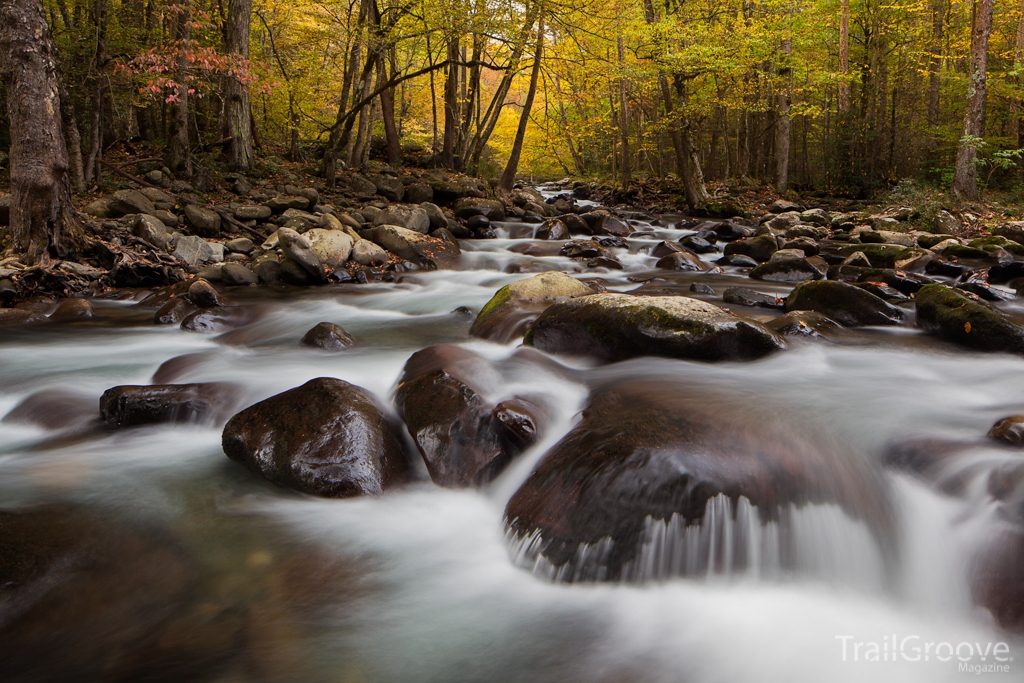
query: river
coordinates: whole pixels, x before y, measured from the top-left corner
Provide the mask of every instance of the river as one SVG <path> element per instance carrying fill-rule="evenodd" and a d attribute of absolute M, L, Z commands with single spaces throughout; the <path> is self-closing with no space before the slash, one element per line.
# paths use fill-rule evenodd
<path fill-rule="evenodd" d="M 229 610 L 241 636 L 199 678 L 218 681 L 515 682 L 936 682 L 964 678 L 957 661 L 911 661 L 914 646 L 926 643 L 1006 643 L 1011 655 L 1024 653 L 1024 644 L 999 629 L 970 601 L 969 560 L 1000 525 L 998 507 L 984 488 L 989 470 L 1020 457 L 980 439 L 997 418 L 1024 411 L 1024 358 L 953 350 L 909 326 L 846 331 L 834 341 L 794 340 L 788 350 L 756 362 L 711 364 L 644 358 L 602 367 L 580 358 L 554 358 L 565 370 L 517 352 L 519 340 L 504 346 L 468 337 L 474 315 L 499 287 L 542 270 L 581 270 L 568 258 L 516 254 L 504 225 L 495 240 L 464 241 L 461 270 L 405 273 L 397 282 L 272 291 L 227 291 L 228 300 L 259 309 L 257 321 L 222 335 L 203 335 L 151 324 L 153 309 L 131 300 L 97 300 L 91 321 L 6 331 L 0 337 L 0 416 L 39 390 L 61 390 L 86 414 L 64 430 L 0 421 L 0 507 L 14 508 L 59 502 L 102 511 L 105 518 L 164 530 L 196 566 L 197 588 L 170 601 Z M 575 423 L 593 382 L 647 375 L 678 384 L 680 393 L 716 395 L 801 430 L 814 430 L 879 465 L 889 443 L 918 436 L 975 442 L 963 468 L 964 487 L 958 496 L 943 495 L 916 478 L 887 471 L 899 541 L 898 568 L 888 582 L 859 524 L 840 514 L 809 516 L 802 540 L 816 570 L 794 575 L 715 574 L 705 578 L 666 578 L 624 585 L 555 583 L 520 561 L 502 526 L 503 507 L 547 449 Z M 435 343 L 461 344 L 496 362 L 495 397 L 519 387 L 543 397 L 551 412 L 544 437 L 485 490 L 447 490 L 431 485 L 419 463 L 420 481 L 378 498 L 323 500 L 297 495 L 259 480 L 221 453 L 221 424 L 140 427 L 112 432 L 93 426 L 88 409 L 107 387 L 148 383 L 166 360 L 188 355 L 169 376 L 176 382 L 225 381 L 242 386 L 245 406 L 320 376 L 337 377 L 370 390 L 388 406 L 405 361 L 414 351 Z M 610 290 L 626 292 L 653 275 L 680 286 L 699 279 L 719 293 L 695 296 L 721 304 L 721 289 L 751 282 L 731 272 L 712 275 L 658 272 L 646 251 L 661 239 L 678 239 L 685 232 L 658 226 L 617 252 L 625 269 L 587 272 Z M 340 324 L 360 341 L 353 349 L 331 355 L 298 345 L 303 332 L 322 320 Z M 75 680 L 57 646 L 33 680 Z M 883 661 L 866 661 L 871 642 L 885 648 Z M 769 319 L 774 311 L 737 307 L 739 313 Z M 1020 660 L 1000 680 L 1020 680 Z M 902 656 L 889 655 L 893 642 L 906 643 Z M 505 273 L 510 263 L 524 264 L 527 273 Z M 787 287 L 758 285 L 781 296 Z M 76 632 L 77 648 L 92 636 Z"/>

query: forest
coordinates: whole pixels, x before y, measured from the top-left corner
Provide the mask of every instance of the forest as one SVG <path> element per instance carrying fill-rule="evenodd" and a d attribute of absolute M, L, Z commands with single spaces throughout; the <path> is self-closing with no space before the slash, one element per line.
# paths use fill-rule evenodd
<path fill-rule="evenodd" d="M 770 0 L 766 2 L 516 1 L 338 2 L 102 0 L 43 0 L 43 11 L 56 47 L 72 188 L 80 192 L 103 181 L 105 156 L 142 147 L 162 157 L 171 173 L 189 179 L 197 168 L 250 170 L 282 158 L 315 166 L 329 184 L 336 167 L 363 168 L 372 160 L 446 168 L 497 178 L 514 155 L 519 173 L 533 178 L 599 178 L 627 188 L 633 180 L 680 178 L 691 207 L 707 200 L 706 183 L 742 179 L 790 190 L 864 198 L 909 177 L 948 190 L 961 166 L 957 195 L 975 200 L 981 190 L 1017 188 L 1020 174 L 1024 11 L 1013 3 L 903 0 Z M 7 120 L 0 122 L 0 148 L 7 147 Z"/>

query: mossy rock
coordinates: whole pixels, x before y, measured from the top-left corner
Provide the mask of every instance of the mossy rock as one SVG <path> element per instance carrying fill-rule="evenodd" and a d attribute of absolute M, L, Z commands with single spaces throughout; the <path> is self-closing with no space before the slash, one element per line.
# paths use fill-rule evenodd
<path fill-rule="evenodd" d="M 552 306 L 542 312 L 524 342 L 544 351 L 587 355 L 611 362 L 639 356 L 658 356 L 707 361 L 757 359 L 787 346 L 782 338 L 755 320 L 743 318 L 712 304 L 682 296 L 632 296 L 615 292 L 578 297 Z"/>
<path fill-rule="evenodd" d="M 974 239 L 969 243 L 969 247 L 982 249 L 989 253 L 999 248 L 1001 248 L 1015 255 L 1024 255 L 1024 245 L 1000 235 L 992 235 Z"/>
<path fill-rule="evenodd" d="M 786 300 L 786 311 L 810 310 L 819 312 L 848 327 L 897 324 L 903 319 L 903 312 L 880 298 L 858 287 L 845 282 L 829 281 L 814 281 L 803 283 L 794 288 Z"/>
<path fill-rule="evenodd" d="M 949 234 L 930 234 L 928 235 L 918 235 L 917 242 L 918 246 L 925 249 L 930 249 L 936 245 L 950 238 Z"/>
<path fill-rule="evenodd" d="M 842 247 L 839 252 L 842 256 L 847 257 L 857 252 L 863 252 L 867 257 L 872 265 L 877 268 L 892 268 L 896 261 L 907 248 L 901 245 L 889 244 L 855 244 Z"/>
<path fill-rule="evenodd" d="M 955 344 L 982 351 L 1001 351 L 1024 354 L 1024 327 L 1013 322 L 1002 312 L 989 305 L 971 298 L 961 291 L 941 284 L 930 284 L 921 288 L 916 296 L 917 325 L 926 331 Z"/>
<path fill-rule="evenodd" d="M 481 310 L 470 331 L 470 335 L 506 344 L 522 334 L 537 315 L 552 304 L 578 296 L 592 294 L 593 290 L 583 283 L 561 272 L 547 272 L 501 287 Z"/>
<path fill-rule="evenodd" d="M 976 259 L 982 259 L 988 257 L 988 252 L 984 249 L 971 246 L 952 244 L 942 250 L 942 254 L 947 257 L 951 256 L 959 258 Z"/>
<path fill-rule="evenodd" d="M 736 217 L 749 217 L 749 212 L 744 209 L 738 203 L 729 201 L 724 201 L 720 202 L 709 202 L 699 209 L 693 211 L 692 214 L 697 217 L 706 217 L 724 219 Z"/>

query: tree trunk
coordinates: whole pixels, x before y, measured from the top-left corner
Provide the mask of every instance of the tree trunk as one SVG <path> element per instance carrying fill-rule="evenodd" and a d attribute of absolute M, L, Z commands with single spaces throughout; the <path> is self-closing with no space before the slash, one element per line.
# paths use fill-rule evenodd
<path fill-rule="evenodd" d="M 224 78 L 224 98 L 221 125 L 222 137 L 232 139 L 224 146 L 224 152 L 230 167 L 235 170 L 247 171 L 253 167 L 254 158 L 248 87 L 231 74 Z M 225 28 L 225 52 L 247 60 L 249 55 L 250 32 L 252 0 L 229 0 L 227 21 Z"/>
<path fill-rule="evenodd" d="M 189 144 L 188 125 L 188 55 L 191 39 L 191 18 L 188 4 L 179 6 L 175 19 L 175 36 L 177 43 L 178 60 L 175 77 L 178 84 L 175 101 L 172 105 L 168 135 L 169 139 L 165 162 L 172 172 L 187 177 L 191 177 L 191 152 Z"/>
<path fill-rule="evenodd" d="M 95 0 L 94 7 L 94 16 L 95 40 L 93 66 L 93 76 L 95 80 L 93 89 L 91 129 L 90 136 L 90 147 L 84 166 L 84 181 L 88 183 L 100 181 L 99 162 L 102 155 L 103 143 L 103 129 L 102 124 L 104 85 L 102 75 L 107 60 L 106 50 L 107 13 L 108 5 L 107 0 Z"/>
<path fill-rule="evenodd" d="M 790 64 L 793 48 L 792 37 L 788 34 L 791 29 L 786 26 L 787 35 L 782 42 L 781 50 L 782 56 L 782 64 L 778 72 L 780 84 L 777 99 L 777 121 L 775 131 L 775 188 L 781 195 L 788 190 L 791 140 L 790 96 L 792 76 L 792 69 Z M 792 6 L 787 12 L 789 19 L 792 19 L 793 11 Z"/>
<path fill-rule="evenodd" d="M 1010 115 L 1007 136 L 1020 149 L 1022 140 L 1020 123 L 1022 107 L 1021 97 L 1013 96 L 1010 100 Z M 1014 61 L 1014 71 L 1019 71 L 1024 63 L 1024 1 L 1022 5 L 1018 21 L 1015 44 Z M 1021 87 L 1022 81 L 1021 76 L 1015 76 L 1012 81 L 1017 90 Z"/>
<path fill-rule="evenodd" d="M 10 127 L 10 175 L 12 192 L 9 230 L 12 251 L 24 255 L 27 264 L 48 265 L 52 258 L 61 258 L 79 247 L 85 236 L 72 206 L 67 152 L 62 128 L 57 55 L 40 0 L 0 0 L 0 69 L 6 88 L 7 113 Z"/>
<path fill-rule="evenodd" d="M 850 0 L 841 0 L 841 7 L 839 45 L 839 61 L 840 77 L 838 101 L 838 110 L 841 117 L 848 113 L 850 105 L 849 60 L 849 32 L 850 10 Z"/>
<path fill-rule="evenodd" d="M 540 7 L 539 14 L 537 40 L 528 93 L 521 113 L 516 135 L 508 161 L 499 181 L 496 189 L 509 193 L 513 188 L 521 154 L 524 138 L 538 83 L 543 53 L 545 23 L 544 8 Z"/>
<path fill-rule="evenodd" d="M 69 158 L 69 171 L 71 187 L 74 192 L 84 192 L 86 188 L 85 184 L 81 137 L 76 118 L 73 103 L 67 90 L 62 68 L 57 70 L 58 93 L 61 104 L 61 115 L 65 138 L 65 142 Z"/>
<path fill-rule="evenodd" d="M 401 159 L 401 152 L 399 135 L 395 120 L 395 90 L 392 86 L 381 93 L 380 97 L 381 115 L 384 127 L 388 163 L 392 165 L 398 165 Z M 378 67 L 382 80 L 387 80 L 384 55 L 379 55 L 378 60 Z M 388 59 L 392 64 L 392 75 L 396 71 L 393 59 Z"/>
<path fill-rule="evenodd" d="M 459 115 L 459 76 L 460 68 L 457 62 L 461 60 L 461 55 L 458 35 L 453 35 L 448 38 L 447 58 L 449 62 L 447 69 L 447 76 L 445 84 L 444 105 L 444 128 L 441 158 L 441 163 L 444 168 L 450 169 L 454 168 L 454 156 L 458 141 Z"/>
<path fill-rule="evenodd" d="M 977 9 L 972 35 L 967 108 L 964 121 L 963 135 L 957 151 L 953 187 L 954 196 L 962 200 L 977 200 L 979 196 L 975 163 L 977 152 L 977 140 L 981 138 L 986 88 L 986 76 L 989 38 L 991 30 L 993 10 L 993 0 L 978 0 Z"/>
<path fill-rule="evenodd" d="M 938 125 L 939 113 L 940 84 L 940 72 L 943 43 L 943 37 L 945 6 L 945 0 L 933 0 L 931 7 L 931 13 L 932 29 L 929 48 L 930 53 L 928 66 L 929 82 L 927 100 L 927 119 L 929 126 L 934 127 Z"/>
<path fill-rule="evenodd" d="M 626 94 L 627 90 L 627 84 L 624 76 L 620 76 L 618 81 L 619 117 L 619 125 L 622 154 L 622 160 L 620 172 L 622 188 L 627 189 L 631 181 L 631 168 L 630 147 L 628 135 L 629 129 L 629 121 L 628 106 Z M 624 69 L 625 54 L 623 38 L 620 34 L 617 39 L 617 56 L 620 70 Z"/>

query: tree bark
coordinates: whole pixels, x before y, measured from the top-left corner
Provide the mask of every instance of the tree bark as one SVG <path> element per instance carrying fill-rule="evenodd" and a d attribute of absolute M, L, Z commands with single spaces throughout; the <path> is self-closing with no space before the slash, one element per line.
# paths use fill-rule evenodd
<path fill-rule="evenodd" d="M 545 23 L 544 10 L 542 5 L 539 14 L 536 46 L 528 93 L 520 117 L 516 135 L 508 161 L 499 181 L 496 190 L 510 193 L 513 188 L 522 150 L 525 134 L 537 88 L 543 55 Z"/>
<path fill-rule="evenodd" d="M 169 139 L 165 162 L 172 172 L 187 177 L 191 177 L 191 152 L 189 144 L 188 119 L 189 86 L 188 81 L 188 52 L 191 46 L 191 15 L 188 3 L 178 7 L 175 19 L 175 38 L 177 42 L 178 61 L 175 76 L 178 84 L 175 101 L 172 106 L 168 135 Z"/>
<path fill-rule="evenodd" d="M 850 9 L 850 0 L 842 0 L 841 5 L 839 42 L 839 60 L 840 78 L 838 100 L 838 111 L 841 117 L 848 113 L 850 105 L 849 60 L 849 31 Z"/>
<path fill-rule="evenodd" d="M 254 162 L 253 145 L 248 86 L 231 74 L 225 77 L 223 86 L 224 91 L 221 127 L 222 137 L 231 139 L 223 148 L 230 168 L 242 171 L 251 170 Z M 247 60 L 249 55 L 252 0 L 228 0 L 228 14 L 225 29 L 225 52 Z"/>
<path fill-rule="evenodd" d="M 622 152 L 621 175 L 622 188 L 627 189 L 631 181 L 631 168 L 630 147 L 628 135 L 629 129 L 629 123 L 628 104 L 626 95 L 627 85 L 624 75 L 618 78 L 619 117 L 619 126 Z M 617 39 L 617 52 L 619 68 L 624 69 L 625 58 L 623 37 L 619 35 Z"/>
<path fill-rule="evenodd" d="M 26 263 L 47 266 L 53 258 L 62 258 L 78 248 L 84 239 L 82 227 L 75 214 L 71 200 L 68 158 L 61 121 L 57 55 L 40 0 L 0 0 L 0 72 L 6 85 L 6 98 L 11 140 L 10 153 L 11 200 L 9 232 L 13 251 L 24 256 Z"/>
<path fill-rule="evenodd" d="M 977 9 L 972 35 L 967 108 L 964 121 L 963 135 L 957 151 L 953 185 L 952 189 L 955 196 L 962 200 L 977 200 L 979 195 L 975 162 L 977 154 L 977 139 L 981 138 L 986 90 L 986 76 L 989 38 L 991 31 L 993 8 L 993 0 L 978 0 Z"/>
<path fill-rule="evenodd" d="M 384 125 L 388 163 L 396 166 L 401 160 L 400 140 L 395 121 L 395 91 L 392 87 L 384 90 L 380 95 L 381 116 Z M 384 55 L 378 55 L 378 68 L 382 82 L 387 80 Z M 392 62 L 392 74 L 396 71 Z"/>
<path fill-rule="evenodd" d="M 459 76 L 460 68 L 458 64 L 461 58 L 459 35 L 449 36 L 447 43 L 448 48 L 447 52 L 448 68 L 444 94 L 444 128 L 441 157 L 441 163 L 444 168 L 450 169 L 454 168 L 454 155 L 458 143 L 459 115 L 458 97 L 459 93 Z"/>
<path fill-rule="evenodd" d="M 98 162 L 102 155 L 103 143 L 103 129 L 102 122 L 104 89 L 103 74 L 107 59 L 106 52 L 106 41 L 108 0 L 95 0 L 93 10 L 94 18 L 95 40 L 93 63 L 93 74 L 94 82 L 92 102 L 92 113 L 90 135 L 90 147 L 84 166 L 84 179 L 86 183 L 100 181 Z"/>
<path fill-rule="evenodd" d="M 1022 102 L 1020 97 L 1014 95 L 1010 100 L 1010 115 L 1007 135 L 1019 149 L 1022 141 L 1020 122 L 1022 109 Z M 1024 3 L 1023 1 L 1019 17 L 1015 41 L 1014 62 L 1014 71 L 1019 71 L 1024 63 Z M 1017 89 L 1021 88 L 1022 80 L 1019 75 L 1013 78 L 1012 82 Z"/>
<path fill-rule="evenodd" d="M 58 94 L 61 105 L 61 115 L 65 138 L 65 142 L 69 158 L 69 171 L 71 187 L 74 192 L 84 192 L 86 188 L 85 184 L 83 158 L 81 144 L 81 137 L 76 118 L 73 104 L 70 95 L 67 90 L 63 70 L 59 68 L 57 72 Z"/>
<path fill-rule="evenodd" d="M 927 100 L 927 119 L 929 126 L 934 127 L 938 125 L 940 96 L 940 72 L 943 43 L 943 38 L 945 7 L 945 0 L 933 0 L 931 7 L 932 33 L 931 31 L 929 50 L 930 54 L 928 68 L 929 82 Z"/>
<path fill-rule="evenodd" d="M 775 187 L 780 194 L 784 194 L 788 188 L 791 138 L 790 99 L 790 80 L 792 76 L 792 70 L 789 64 L 789 59 L 792 54 L 792 38 L 787 36 L 782 43 L 783 66 L 779 69 L 780 85 L 777 97 L 777 112 L 778 118 L 775 130 Z"/>

